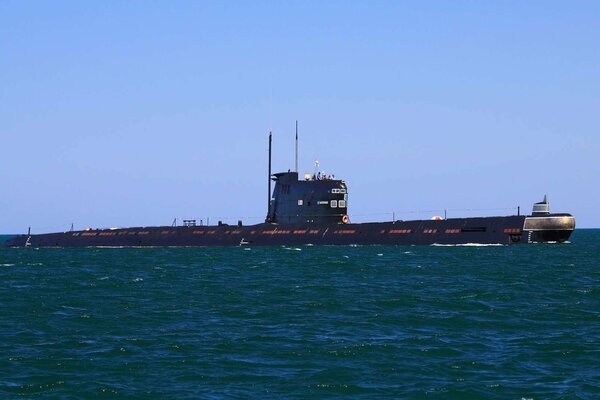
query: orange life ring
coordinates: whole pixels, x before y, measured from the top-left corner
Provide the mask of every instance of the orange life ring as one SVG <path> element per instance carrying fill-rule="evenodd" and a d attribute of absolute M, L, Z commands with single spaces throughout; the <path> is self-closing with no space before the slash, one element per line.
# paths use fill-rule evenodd
<path fill-rule="evenodd" d="M 349 219 L 347 215 L 343 215 L 342 218 L 342 223 L 347 224 L 349 221 Z"/>

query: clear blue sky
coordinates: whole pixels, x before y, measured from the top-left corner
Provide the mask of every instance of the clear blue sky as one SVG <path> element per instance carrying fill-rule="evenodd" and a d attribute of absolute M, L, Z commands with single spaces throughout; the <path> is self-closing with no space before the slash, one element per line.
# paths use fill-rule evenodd
<path fill-rule="evenodd" d="M 350 217 L 355 222 L 387 219 L 394 210 L 398 219 L 430 218 L 436 209 L 449 209 L 449 216 L 509 214 L 519 204 L 525 212 L 547 192 L 553 211 L 574 213 L 580 227 L 600 227 L 600 2 L 594 1 L 364 1 L 206 2 L 194 1 L 0 1 L 0 233 L 65 230 L 74 222 L 76 228 L 171 224 L 173 218 L 190 217 L 260 222 L 266 214 L 267 131 L 274 131 L 274 170 L 293 168 L 294 120 L 300 123 L 300 172 L 311 171 L 317 158 L 323 170 L 348 181 Z"/>

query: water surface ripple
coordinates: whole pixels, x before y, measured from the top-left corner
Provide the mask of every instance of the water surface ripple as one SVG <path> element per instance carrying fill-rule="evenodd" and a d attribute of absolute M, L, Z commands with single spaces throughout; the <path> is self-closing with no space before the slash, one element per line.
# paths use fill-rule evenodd
<path fill-rule="evenodd" d="M 336 247 L 68 249 L 0 249 L 0 398 L 7 398 L 274 398 L 369 398 L 561 399 L 600 398 L 600 264 L 598 260 L 600 230 L 577 230 L 570 244 L 499 247 Z"/>

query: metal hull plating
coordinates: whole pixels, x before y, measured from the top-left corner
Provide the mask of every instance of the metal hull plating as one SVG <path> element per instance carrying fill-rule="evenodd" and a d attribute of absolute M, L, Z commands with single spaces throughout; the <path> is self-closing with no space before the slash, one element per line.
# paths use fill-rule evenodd
<path fill-rule="evenodd" d="M 517 216 L 466 218 L 439 220 L 424 220 L 350 224 L 287 223 L 283 224 L 266 223 L 247 226 L 223 226 L 147 227 L 91 230 L 32 235 L 22 235 L 12 238 L 4 244 L 9 247 L 133 247 L 156 246 L 246 246 L 303 245 L 421 245 L 500 244 L 505 245 L 521 243 L 546 242 L 563 242 L 568 240 L 575 226 L 574 218 L 568 214 L 552 214 L 545 217 Z"/>

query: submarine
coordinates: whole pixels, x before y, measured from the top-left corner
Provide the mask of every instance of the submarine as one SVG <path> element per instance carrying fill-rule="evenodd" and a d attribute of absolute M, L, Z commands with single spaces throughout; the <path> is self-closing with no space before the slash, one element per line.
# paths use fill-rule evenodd
<path fill-rule="evenodd" d="M 184 220 L 182 226 L 165 226 L 72 230 L 65 232 L 31 234 L 31 229 L 25 234 L 17 235 L 4 243 L 5 247 L 190 247 L 227 246 L 291 246 L 314 245 L 468 245 L 472 244 L 493 245 L 507 245 L 537 243 L 559 243 L 567 241 L 575 228 L 575 218 L 569 213 L 551 213 L 546 195 L 543 201 L 535 203 L 530 215 L 518 215 L 481 217 L 447 218 L 436 217 L 429 220 L 396 220 L 385 222 L 351 223 L 348 214 L 348 187 L 345 181 L 319 172 L 312 175 L 306 174 L 301 180 L 298 173 L 298 134 L 296 128 L 296 158 L 295 171 L 271 173 L 272 133 L 269 134 L 268 169 L 268 194 L 267 213 L 264 223 L 245 225 L 240 220 L 235 226 L 219 222 L 215 225 L 198 224 L 196 220 Z M 272 181 L 275 185 L 272 191 Z"/>

